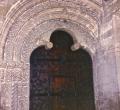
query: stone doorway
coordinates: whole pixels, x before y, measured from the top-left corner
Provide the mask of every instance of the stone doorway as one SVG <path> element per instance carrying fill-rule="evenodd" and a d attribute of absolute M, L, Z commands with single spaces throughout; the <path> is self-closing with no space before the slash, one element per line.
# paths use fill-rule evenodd
<path fill-rule="evenodd" d="M 47 50 L 45 46 L 41 46 L 34 50 L 31 55 L 30 60 L 30 110 L 95 110 L 94 100 L 93 79 L 92 64 L 92 60 L 89 54 L 85 50 L 81 49 L 74 51 L 71 50 L 71 46 L 73 45 L 73 40 L 71 36 L 72 35 L 70 35 L 64 31 L 56 30 L 58 31 L 54 31 L 51 35 L 50 40 L 53 44 L 53 48 Z"/>

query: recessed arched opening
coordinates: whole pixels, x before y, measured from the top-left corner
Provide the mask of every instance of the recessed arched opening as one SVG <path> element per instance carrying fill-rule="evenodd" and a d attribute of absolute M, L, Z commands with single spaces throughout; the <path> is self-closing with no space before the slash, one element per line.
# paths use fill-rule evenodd
<path fill-rule="evenodd" d="M 53 44 L 53 48 L 46 50 L 44 46 L 39 47 L 32 52 L 30 59 L 30 110 L 95 110 L 94 99 L 93 80 L 92 61 L 91 57 L 88 52 L 87 52 L 83 49 L 81 49 L 74 51 L 71 50 L 71 47 L 74 43 L 71 35 L 70 35 L 64 31 L 59 30 L 55 30 L 51 35 L 50 40 Z"/>

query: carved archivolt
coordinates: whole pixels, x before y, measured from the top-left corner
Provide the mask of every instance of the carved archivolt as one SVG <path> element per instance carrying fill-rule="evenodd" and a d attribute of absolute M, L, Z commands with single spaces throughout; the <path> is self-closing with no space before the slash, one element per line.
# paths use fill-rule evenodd
<path fill-rule="evenodd" d="M 92 52 L 94 51 L 95 46 L 93 46 L 97 40 L 99 35 L 99 31 L 98 29 L 100 21 L 100 8 L 95 5 L 91 6 L 92 5 L 82 1 L 77 2 L 69 0 L 65 1 L 49 0 L 28 0 L 26 1 L 18 1 L 11 9 L 6 16 L 6 19 L 3 25 L 3 27 L 1 31 L 1 42 L 0 46 L 1 48 L 0 50 L 1 60 L 10 61 L 22 61 L 21 57 L 23 57 L 23 54 L 32 52 L 27 50 L 32 47 L 30 46 L 35 47 L 31 49 L 33 49 L 37 46 L 36 39 L 44 39 L 49 41 L 49 39 L 51 32 L 57 29 L 63 29 L 68 30 L 74 33 L 77 33 L 74 38 L 76 39 L 76 42 L 78 42 Z"/>

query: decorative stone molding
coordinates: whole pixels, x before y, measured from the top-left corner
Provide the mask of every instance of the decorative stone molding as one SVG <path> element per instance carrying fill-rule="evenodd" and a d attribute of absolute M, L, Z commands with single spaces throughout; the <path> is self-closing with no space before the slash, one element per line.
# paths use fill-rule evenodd
<path fill-rule="evenodd" d="M 91 53 L 95 50 L 95 46 L 97 42 L 91 35 L 90 37 L 90 34 L 85 32 L 83 29 L 76 24 L 71 22 L 72 21 L 68 21 L 67 24 L 62 21 L 58 19 L 51 21 L 47 21 L 47 26 L 46 23 L 41 24 L 34 28 L 26 37 L 22 42 L 23 42 L 25 43 L 18 42 L 24 45 L 20 46 L 21 47 L 20 51 L 17 47 L 16 50 L 19 50 L 17 54 L 22 56 L 21 57 L 20 59 L 23 61 L 26 61 L 26 59 L 28 63 L 29 59 L 28 59 L 33 50 L 39 46 L 37 45 L 36 44 L 36 39 L 40 39 L 38 40 L 43 41 L 47 43 L 48 42 L 53 31 L 58 30 L 63 30 L 68 32 L 72 35 L 71 36 L 73 35 L 74 43 L 78 42 L 83 46 L 85 46 L 86 43 L 86 47 L 88 51 L 89 51 L 91 55 L 94 53 Z M 41 41 L 41 45 L 43 45 L 43 44 Z M 73 34 L 74 32 L 74 36 Z M 59 25 L 60 24 L 62 25 Z M 39 31 L 40 30 L 42 31 Z M 23 53 L 20 53 L 21 52 Z"/>
<path fill-rule="evenodd" d="M 106 15 L 113 15 L 117 13 L 119 13 L 120 7 L 120 1 L 118 0 L 109 0 L 105 2 L 104 0 L 104 7 L 103 7 L 106 13 Z"/>
<path fill-rule="evenodd" d="M 72 45 L 71 49 L 73 50 L 71 51 L 75 51 L 79 49 L 80 48 L 80 44 L 78 43 L 74 43 L 76 44 Z"/>
<path fill-rule="evenodd" d="M 38 25 L 42 23 L 47 25 L 47 21 L 57 19 L 63 20 L 67 25 L 67 21 L 71 21 L 76 23 L 77 24 L 82 26 L 83 28 L 83 29 L 87 30 L 87 33 L 90 33 L 96 40 L 98 36 L 98 29 L 99 21 L 98 19 L 100 14 L 100 10 L 96 10 L 91 8 L 88 8 L 89 6 L 82 2 L 78 2 L 78 5 L 76 2 L 66 1 L 54 2 L 56 1 L 48 1 L 42 2 L 38 0 L 39 1 L 30 1 L 32 2 L 27 1 L 19 2 L 16 4 L 15 5 L 6 16 L 6 20 L 3 26 L 3 30 L 1 30 L 1 48 L 1 59 L 3 59 L 8 56 L 9 56 L 13 57 L 10 59 L 16 60 L 15 56 L 17 54 L 15 49 L 18 44 L 16 42 L 22 41 L 29 32 Z M 22 34 L 25 33 L 25 35 Z M 19 8 L 19 12 L 18 10 Z M 10 49 L 10 53 L 9 51 Z"/>
<path fill-rule="evenodd" d="M 29 93 L 30 81 L 29 83 L 30 77 L 30 58 L 31 54 L 34 50 L 40 46 L 45 46 L 48 50 L 48 48 L 52 48 L 53 44 L 50 41 L 50 37 L 52 33 L 56 30 L 62 30 L 68 32 L 73 38 L 74 45 L 71 47 L 73 51 L 74 50 L 82 48 L 89 52 L 92 58 L 93 64 L 93 76 L 95 96 L 95 100 L 96 110 L 113 110 L 113 106 L 110 105 L 116 105 L 115 110 L 119 110 L 117 105 L 118 101 L 118 96 L 117 91 L 118 93 L 117 83 L 115 59 L 114 53 L 111 53 L 115 50 L 112 44 L 112 37 L 107 35 L 111 32 L 111 27 L 109 28 L 112 24 L 111 19 L 103 25 L 101 27 L 101 14 L 102 8 L 99 4 L 102 0 L 74 0 L 76 1 L 70 0 L 18 0 L 9 11 L 6 16 L 6 19 L 0 31 L 0 74 L 1 82 L 0 92 L 5 93 L 1 95 L 1 100 L 6 104 L 2 104 L 2 107 L 6 110 L 12 110 L 16 109 L 16 105 L 18 110 L 29 110 Z M 100 32 L 100 28 L 102 28 L 103 33 Z M 108 29 L 106 28 L 108 24 L 109 23 Z M 114 70 L 112 68 L 114 64 Z M 108 94 L 109 90 L 111 92 Z"/>

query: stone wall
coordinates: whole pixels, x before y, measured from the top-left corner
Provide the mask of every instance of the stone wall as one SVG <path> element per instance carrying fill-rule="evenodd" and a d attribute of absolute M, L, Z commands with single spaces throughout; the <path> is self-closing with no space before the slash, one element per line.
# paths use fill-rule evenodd
<path fill-rule="evenodd" d="M 50 36 L 53 31 L 58 29 L 63 30 L 69 33 L 73 37 L 74 41 L 74 47 L 81 47 L 88 51 L 92 57 L 93 63 L 93 76 L 94 82 L 95 100 L 96 110 L 119 110 L 120 84 L 119 77 L 120 69 L 119 71 L 120 61 L 120 51 L 119 22 L 120 16 L 119 12 L 120 0 L 75 0 L 77 1 L 69 0 L 0 0 L 0 42 L 0 98 L 1 106 L 0 110 L 29 110 L 29 82 L 30 66 L 29 62 L 32 51 L 41 45 L 50 45 Z"/>

